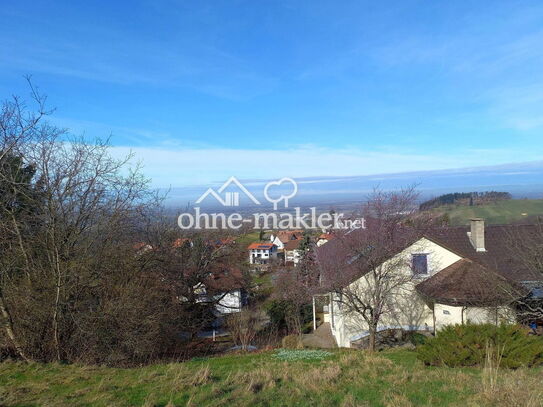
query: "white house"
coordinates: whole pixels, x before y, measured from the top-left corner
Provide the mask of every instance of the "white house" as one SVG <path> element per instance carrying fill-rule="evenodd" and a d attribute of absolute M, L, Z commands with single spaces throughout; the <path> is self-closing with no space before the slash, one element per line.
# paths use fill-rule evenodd
<path fill-rule="evenodd" d="M 236 268 L 225 268 L 224 269 L 216 270 L 210 274 L 206 282 L 199 285 L 198 289 L 200 301 L 205 302 L 211 302 L 215 303 L 215 310 L 217 316 L 241 311 L 242 307 L 247 304 L 247 298 L 244 281 L 241 271 Z"/>
<path fill-rule="evenodd" d="M 227 289 L 227 291 L 217 292 L 210 293 L 207 287 L 201 285 L 197 288 L 199 299 L 198 297 L 198 302 L 211 302 L 215 303 L 215 310 L 217 315 L 227 314 L 241 311 L 242 307 L 246 304 L 246 297 L 245 292 L 241 288 Z"/>
<path fill-rule="evenodd" d="M 531 226 L 490 226 L 485 228 L 483 219 L 472 219 L 470 228 L 462 227 L 443 228 L 429 231 L 384 263 L 383 268 L 389 262 L 396 265 L 398 276 L 409 276 L 395 291 L 379 324 L 378 330 L 396 329 L 435 332 L 446 325 L 469 322 L 479 323 L 488 322 L 515 321 L 515 313 L 511 305 L 516 296 L 524 295 L 529 291 L 527 287 L 542 287 L 543 283 L 541 276 L 526 269 L 510 250 L 510 229 L 525 229 Z M 340 289 L 324 295 L 330 298 L 324 318 L 329 325 L 339 347 L 350 347 L 369 334 L 367 324 L 359 314 L 347 311 Z M 371 273 L 362 274 L 344 288 L 351 292 L 366 289 L 372 283 Z M 341 240 L 337 239 L 317 249 L 317 256 L 330 256 L 332 244 L 341 244 Z M 341 259 L 337 259 L 337 272 L 341 273 Z"/>
<path fill-rule="evenodd" d="M 284 245 L 289 241 L 301 239 L 303 235 L 303 231 L 299 230 L 295 230 L 291 231 L 280 231 L 275 234 L 271 234 L 270 239 L 271 243 L 275 244 L 278 250 L 280 251 L 284 249 Z"/>
<path fill-rule="evenodd" d="M 284 258 L 285 264 L 291 264 L 297 266 L 301 259 L 303 254 L 302 250 L 299 249 L 302 239 L 295 240 L 291 240 L 285 243 L 283 250 L 284 254 Z"/>
<path fill-rule="evenodd" d="M 248 245 L 249 257 L 249 264 L 267 264 L 273 259 L 277 257 L 277 246 L 272 243 L 260 243 L 256 242 Z"/>

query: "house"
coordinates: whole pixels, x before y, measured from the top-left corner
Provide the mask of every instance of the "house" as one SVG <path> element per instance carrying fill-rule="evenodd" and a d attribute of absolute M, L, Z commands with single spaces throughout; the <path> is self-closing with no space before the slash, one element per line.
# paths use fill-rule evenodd
<path fill-rule="evenodd" d="M 214 304 L 215 309 L 213 314 L 217 317 L 234 312 L 239 312 L 243 306 L 247 304 L 246 283 L 241 271 L 235 267 L 224 263 L 217 262 L 211 265 L 211 269 L 206 273 L 197 285 L 193 286 L 193 288 L 198 297 L 197 302 L 204 303 L 206 302 Z M 207 247 L 217 251 L 227 247 L 235 243 L 233 238 L 228 237 L 223 239 L 207 240 L 203 242 Z M 171 248 L 175 250 L 192 250 L 194 247 L 194 242 L 188 238 L 177 238 L 171 244 Z M 139 255 L 155 250 L 151 245 L 144 243 L 137 243 L 132 246 Z M 184 297 L 178 298 L 184 302 L 188 299 Z"/>
<path fill-rule="evenodd" d="M 256 242 L 252 243 L 248 246 L 249 256 L 249 264 L 267 264 L 273 259 L 277 258 L 277 246 L 272 243 L 262 243 Z"/>
<path fill-rule="evenodd" d="M 291 231 L 280 231 L 275 234 L 270 235 L 270 241 L 278 247 L 276 248 L 280 251 L 284 249 L 284 245 L 289 241 L 301 239 L 303 235 L 303 231 L 299 230 L 295 230 Z"/>
<path fill-rule="evenodd" d="M 297 266 L 300 261 L 302 257 L 303 252 L 299 249 L 302 239 L 295 240 L 291 240 L 285 243 L 283 248 L 284 254 L 284 258 L 285 264 L 289 264 Z"/>
<path fill-rule="evenodd" d="M 226 267 L 210 273 L 208 280 L 201 286 L 200 294 L 203 301 L 209 301 L 216 302 L 215 308 L 217 316 L 228 314 L 241 311 L 242 307 L 246 305 L 248 300 L 247 293 L 245 289 L 245 283 L 241 272 L 238 268 Z"/>
<path fill-rule="evenodd" d="M 316 246 L 319 247 L 326 243 L 334 238 L 334 235 L 330 233 L 323 233 L 319 235 L 316 241 Z"/>
<path fill-rule="evenodd" d="M 524 236 L 536 236 L 543 244 L 543 235 L 534 232 L 535 225 L 509 225 L 485 226 L 483 219 L 472 219 L 470 227 L 450 227 L 428 230 L 420 236 L 414 238 L 379 267 L 386 267 L 388 263 L 396 265 L 398 276 L 409 276 L 396 290 L 387 305 L 388 311 L 379 322 L 378 331 L 392 329 L 437 332 L 446 325 L 469 322 L 478 323 L 494 323 L 519 321 L 517 311 L 513 305 L 515 301 L 543 287 L 542 274 L 530 270 L 512 248 L 512 239 L 520 239 Z M 325 307 L 324 321 L 329 323 L 333 335 L 339 347 L 352 347 L 369 334 L 368 326 L 358 313 L 346 312 L 341 290 L 325 293 L 329 305 Z M 317 257 L 328 260 L 335 253 L 336 274 L 352 266 L 356 262 L 360 262 L 359 275 L 344 286 L 346 290 L 365 290 L 371 283 L 369 267 L 364 269 L 364 262 L 341 248 L 347 247 L 343 238 L 337 238 L 317 249 Z M 337 257 L 337 253 L 342 253 L 343 259 Z M 343 236 L 348 240 L 352 236 Z"/>

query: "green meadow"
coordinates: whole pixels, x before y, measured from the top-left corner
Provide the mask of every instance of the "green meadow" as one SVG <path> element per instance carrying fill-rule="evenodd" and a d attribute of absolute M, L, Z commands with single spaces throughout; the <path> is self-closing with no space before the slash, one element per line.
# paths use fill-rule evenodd
<path fill-rule="evenodd" d="M 223 406 L 228 405 L 243 406 L 543 406 L 543 371 L 539 369 L 524 369 L 490 372 L 480 368 L 465 368 L 459 369 L 427 367 L 417 360 L 415 351 L 396 350 L 373 354 L 352 350 L 335 350 L 330 353 L 324 352 L 306 356 L 298 351 L 271 351 L 251 354 L 235 354 L 211 358 L 201 358 L 182 363 L 170 363 L 131 368 L 117 368 L 54 364 L 27 364 L 7 361 L 0 364 L 0 406 Z"/>
<path fill-rule="evenodd" d="M 537 199 L 515 199 L 513 200 L 506 200 L 491 204 L 475 206 L 447 205 L 434 209 L 435 212 L 448 214 L 451 221 L 451 225 L 467 225 L 472 217 L 483 217 L 488 224 L 505 224 L 525 220 L 529 221 L 538 216 L 543 216 L 543 200 Z"/>

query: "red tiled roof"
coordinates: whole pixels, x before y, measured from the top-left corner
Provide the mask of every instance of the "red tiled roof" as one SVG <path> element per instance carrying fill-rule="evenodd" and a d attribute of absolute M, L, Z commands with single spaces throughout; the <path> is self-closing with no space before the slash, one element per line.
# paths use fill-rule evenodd
<path fill-rule="evenodd" d="M 318 240 L 323 239 L 328 240 L 332 240 L 335 236 L 335 235 L 327 233 L 321 233 L 323 234 L 319 235 Z"/>

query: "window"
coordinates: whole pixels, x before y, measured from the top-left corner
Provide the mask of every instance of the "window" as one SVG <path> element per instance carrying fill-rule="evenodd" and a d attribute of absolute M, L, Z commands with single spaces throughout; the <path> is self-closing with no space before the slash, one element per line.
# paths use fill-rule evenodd
<path fill-rule="evenodd" d="M 427 275 L 428 273 L 428 255 L 426 254 L 413 254 L 412 257 L 412 266 L 413 274 L 416 275 Z"/>
<path fill-rule="evenodd" d="M 543 287 L 536 287 L 538 288 L 533 288 L 531 292 L 531 297 L 535 299 L 543 299 Z"/>

